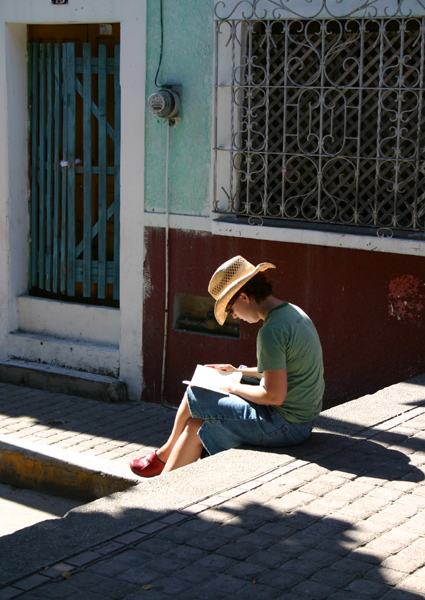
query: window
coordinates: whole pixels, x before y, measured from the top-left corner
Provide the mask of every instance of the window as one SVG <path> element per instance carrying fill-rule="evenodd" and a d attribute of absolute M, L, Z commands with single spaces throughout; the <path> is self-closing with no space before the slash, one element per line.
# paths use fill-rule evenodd
<path fill-rule="evenodd" d="M 216 20 L 215 139 L 215 188 L 213 210 L 217 218 L 288 227 L 298 227 L 372 235 L 425 238 L 425 110 L 424 102 L 425 19 L 421 17 L 408 18 L 252 20 L 241 18 Z"/>

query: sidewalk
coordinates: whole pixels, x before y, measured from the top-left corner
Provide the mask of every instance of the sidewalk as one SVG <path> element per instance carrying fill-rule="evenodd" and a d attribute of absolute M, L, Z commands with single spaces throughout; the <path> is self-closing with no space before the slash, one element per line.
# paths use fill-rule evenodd
<path fill-rule="evenodd" d="M 306 444 L 284 451 L 234 450 L 208 458 L 160 478 L 141 480 L 138 485 L 76 508 L 62 519 L 46 521 L 0 539 L 0 598 L 106 600 L 226 599 L 343 600 L 418 600 L 425 597 L 425 375 L 323 412 L 316 431 Z M 18 446 L 19 439 L 36 444 L 47 454 L 65 450 L 87 460 L 113 464 L 126 472 L 128 460 L 162 444 L 174 419 L 174 412 L 160 406 L 139 403 L 116 405 L 0 384 L 0 437 Z"/>

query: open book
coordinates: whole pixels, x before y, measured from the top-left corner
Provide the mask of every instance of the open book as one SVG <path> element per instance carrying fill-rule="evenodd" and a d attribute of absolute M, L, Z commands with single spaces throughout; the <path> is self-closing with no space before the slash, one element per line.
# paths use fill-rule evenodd
<path fill-rule="evenodd" d="M 220 390 L 220 385 L 222 385 L 224 378 L 230 378 L 239 383 L 242 377 L 242 372 L 238 371 L 233 372 L 227 371 L 223 371 L 201 365 L 198 364 L 193 375 L 191 381 L 183 381 L 184 384 L 200 387 L 206 389 L 223 394 L 229 394 L 221 389 Z"/>

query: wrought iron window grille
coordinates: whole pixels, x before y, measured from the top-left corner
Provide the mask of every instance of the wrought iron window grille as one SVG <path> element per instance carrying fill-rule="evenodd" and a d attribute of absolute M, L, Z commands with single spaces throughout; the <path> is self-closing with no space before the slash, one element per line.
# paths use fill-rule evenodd
<path fill-rule="evenodd" d="M 215 76 L 214 185 L 213 213 L 221 218 L 242 220 L 249 223 L 299 227 L 305 224 L 315 228 L 389 237 L 423 237 L 425 232 L 425 114 L 424 105 L 425 17 L 310 19 L 259 18 L 255 12 L 233 19 L 235 11 L 226 18 L 219 18 L 219 10 L 225 2 L 216 5 L 216 53 Z"/>

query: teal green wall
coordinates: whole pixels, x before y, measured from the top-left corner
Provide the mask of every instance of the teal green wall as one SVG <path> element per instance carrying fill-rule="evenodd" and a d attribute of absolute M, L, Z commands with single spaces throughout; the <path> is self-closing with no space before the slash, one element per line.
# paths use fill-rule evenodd
<path fill-rule="evenodd" d="M 169 196 L 169 209 L 171 214 L 208 215 L 210 210 L 211 132 L 214 24 L 213 19 L 213 0 L 163 0 L 164 39 L 162 64 L 158 78 L 159 85 L 182 84 L 182 101 L 181 118 L 170 129 Z M 145 208 L 147 212 L 163 213 L 165 209 L 165 179 L 167 123 L 146 111 Z M 160 53 L 160 0 L 148 0 L 147 23 L 147 97 L 156 90 L 155 79 Z"/>

